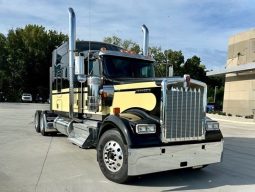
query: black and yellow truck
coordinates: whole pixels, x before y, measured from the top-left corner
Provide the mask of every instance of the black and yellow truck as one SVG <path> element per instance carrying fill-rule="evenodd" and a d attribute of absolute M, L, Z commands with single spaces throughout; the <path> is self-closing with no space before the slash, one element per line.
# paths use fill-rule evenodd
<path fill-rule="evenodd" d="M 188 74 L 180 77 L 156 78 L 154 72 L 155 60 L 148 55 L 148 29 L 144 24 L 142 28 L 144 32 L 143 55 L 128 52 L 115 45 L 99 42 L 75 41 L 75 14 L 69 7 L 69 42 L 64 44 L 53 51 L 52 67 L 50 69 L 50 110 L 37 110 L 35 114 L 35 128 L 42 136 L 59 132 L 67 136 L 68 140 L 82 148 L 95 148 L 97 152 L 97 159 L 102 173 L 109 179 L 118 183 L 124 183 L 132 176 L 163 171 L 190 167 L 195 168 L 202 168 L 210 164 L 221 162 L 223 150 L 223 137 L 219 127 L 219 123 L 210 119 L 206 118 L 207 87 L 205 83 L 191 79 Z"/>

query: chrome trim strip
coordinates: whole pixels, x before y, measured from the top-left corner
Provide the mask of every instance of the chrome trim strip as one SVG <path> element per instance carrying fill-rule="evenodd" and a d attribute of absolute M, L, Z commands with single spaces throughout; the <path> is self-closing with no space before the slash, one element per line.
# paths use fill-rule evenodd
<path fill-rule="evenodd" d="M 194 124 L 193 131 L 193 137 L 197 136 L 196 135 L 195 133 L 196 127 L 196 107 L 197 109 L 196 100 L 196 88 L 192 94 L 194 93 L 194 103 L 195 103 L 194 107 L 193 111 L 194 109 L 194 123 L 193 126 Z"/>
<path fill-rule="evenodd" d="M 166 130 L 165 123 L 164 119 L 165 121 L 165 114 L 166 98 L 166 89 L 167 81 L 166 79 L 162 81 L 161 86 L 161 94 L 162 92 L 161 101 L 161 107 L 160 105 L 161 111 L 160 121 L 161 127 L 161 140 L 162 142 L 166 142 L 164 135 L 166 135 Z"/>
<path fill-rule="evenodd" d="M 176 119 L 178 119 L 178 96 L 179 90 L 177 87 L 176 96 L 177 100 L 176 103 L 177 107 L 176 108 L 177 112 L 176 110 L 176 117 L 177 115 Z M 176 129 L 175 130 L 179 129 L 178 128 L 178 123 L 176 120 L 176 126 L 175 127 Z M 177 140 L 177 131 L 175 131 L 175 140 Z M 173 93 L 174 93 L 174 92 L 173 91 Z"/>
<path fill-rule="evenodd" d="M 181 96 L 182 94 L 181 101 L 181 110 L 183 107 L 183 88 L 181 88 Z M 182 125 L 183 124 L 182 113 L 181 114 L 181 127 L 180 125 L 181 131 L 181 135 L 183 133 L 182 130 L 183 130 Z"/>
<path fill-rule="evenodd" d="M 199 88 L 198 93 L 199 102 L 198 100 L 199 103 L 199 107 L 200 105 L 200 98 L 201 92 Z M 200 121 L 199 118 L 197 124 L 198 122 L 198 134 L 200 131 Z M 198 116 L 200 116 L 200 110 L 198 110 Z M 202 127 L 202 124 L 201 125 Z M 202 130 L 202 129 L 201 128 L 201 130 Z M 201 133 L 202 135 L 202 132 Z"/>
<path fill-rule="evenodd" d="M 184 145 L 160 147 L 156 147 L 133 149 L 128 149 L 128 175 L 132 176 L 133 175 L 138 175 L 157 172 L 178 169 L 190 167 L 194 167 L 198 166 L 211 164 L 220 162 L 222 161 L 223 145 L 223 140 L 219 142 L 204 143 Z M 181 166 L 181 162 L 187 162 L 187 166 Z"/>
<path fill-rule="evenodd" d="M 190 109 L 190 114 L 189 118 L 190 116 L 189 122 L 190 120 L 189 134 L 189 138 L 191 138 L 191 129 L 192 117 L 191 119 L 192 114 L 191 107 Z M 191 95 L 191 99 L 190 99 L 192 102 L 192 91 L 190 88 L 190 91 L 189 91 Z"/>

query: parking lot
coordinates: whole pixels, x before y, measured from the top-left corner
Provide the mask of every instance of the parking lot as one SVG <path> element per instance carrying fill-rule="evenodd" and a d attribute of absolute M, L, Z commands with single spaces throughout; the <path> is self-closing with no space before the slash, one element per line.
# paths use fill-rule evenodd
<path fill-rule="evenodd" d="M 34 131 L 33 116 L 36 109 L 45 109 L 49 106 L 46 104 L 30 104 L 0 103 L 0 191 L 5 192 L 50 191 L 54 192 L 63 191 L 70 192 L 75 191 L 111 192 L 160 191 L 164 192 L 171 191 L 245 191 L 255 191 L 255 123 L 219 121 L 225 139 L 223 163 L 211 165 L 202 170 L 198 171 L 188 169 L 145 175 L 136 178 L 130 183 L 123 185 L 114 183 L 106 179 L 102 174 L 96 160 L 96 152 L 94 149 L 84 150 L 68 142 L 66 137 L 60 135 L 56 136 L 48 136 L 44 137 Z"/>

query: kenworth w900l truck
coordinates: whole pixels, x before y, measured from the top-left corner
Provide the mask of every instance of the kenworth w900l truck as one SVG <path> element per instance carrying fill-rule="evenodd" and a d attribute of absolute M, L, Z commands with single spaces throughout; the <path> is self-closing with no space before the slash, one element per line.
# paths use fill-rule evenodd
<path fill-rule="evenodd" d="M 223 139 L 218 122 L 206 118 L 206 106 L 207 88 L 206 84 L 192 79 L 187 74 L 182 77 L 155 78 L 154 70 L 155 60 L 148 55 L 148 29 L 144 24 L 142 28 L 144 32 L 143 55 L 135 54 L 122 50 L 119 46 L 97 42 L 75 41 L 75 14 L 70 7 L 69 12 L 69 42 L 64 44 L 53 51 L 52 67 L 50 69 L 50 110 L 46 111 L 37 110 L 35 114 L 35 129 L 43 135 L 59 132 L 67 136 L 69 141 L 83 148 L 97 148 L 97 159 L 102 173 L 109 179 L 115 182 L 124 183 L 131 176 L 189 167 L 196 168 L 201 168 L 209 164 L 220 162 L 223 150 Z"/>

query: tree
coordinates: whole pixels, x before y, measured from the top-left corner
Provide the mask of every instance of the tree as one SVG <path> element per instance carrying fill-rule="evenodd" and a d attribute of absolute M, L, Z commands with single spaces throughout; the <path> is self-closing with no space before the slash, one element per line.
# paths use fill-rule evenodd
<path fill-rule="evenodd" d="M 166 74 L 166 57 L 163 52 L 162 53 L 161 47 L 150 47 L 149 49 L 149 53 L 152 55 L 156 62 L 155 67 L 155 73 L 156 77 L 164 77 Z"/>
<path fill-rule="evenodd" d="M 183 72 L 182 65 L 184 62 L 184 57 L 182 53 L 182 51 L 178 50 L 180 51 L 175 51 L 171 49 L 169 49 L 164 51 L 165 55 L 167 55 L 168 60 L 168 64 L 173 66 L 174 74 L 176 76 L 183 76 Z"/>
<path fill-rule="evenodd" d="M 201 59 L 199 57 L 195 56 L 191 57 L 192 58 L 187 59 L 183 67 L 183 73 L 186 74 L 190 74 L 191 78 L 205 82 L 207 77 L 206 78 L 205 66 L 201 64 Z"/>
<path fill-rule="evenodd" d="M 28 25 L 24 28 L 20 28 L 9 30 L 6 40 L 7 58 L 7 67 L 6 71 L 9 78 L 8 82 L 9 86 L 9 91 L 8 89 L 9 96 L 12 100 L 16 100 L 20 98 L 20 94 L 27 91 L 32 93 L 34 95 L 39 92 L 43 97 L 48 97 L 49 72 L 49 68 L 51 65 L 52 51 L 64 41 L 67 40 L 67 36 L 61 33 L 52 30 L 46 31 L 43 26 L 33 25 Z"/>
<path fill-rule="evenodd" d="M 116 45 L 123 48 L 123 49 L 127 50 L 132 51 L 138 54 L 141 50 L 139 45 L 131 40 L 123 40 L 120 38 L 116 36 L 111 36 L 113 37 L 105 37 L 103 40 L 104 42 Z"/>
<path fill-rule="evenodd" d="M 156 61 L 156 76 L 159 77 L 164 77 L 168 76 L 168 69 L 171 64 L 173 66 L 174 74 L 175 76 L 179 76 L 183 75 L 183 72 L 180 65 L 184 63 L 184 57 L 181 51 L 174 51 L 170 49 L 168 50 L 162 51 L 160 47 L 151 47 L 150 50 L 151 55 L 153 56 Z"/>
<path fill-rule="evenodd" d="M 113 37 L 105 37 L 103 41 L 107 43 L 116 45 L 121 47 L 122 46 L 122 42 L 121 38 L 120 38 L 116 36 L 111 36 Z"/>
<path fill-rule="evenodd" d="M 0 34 L 0 51 L 1 49 L 0 54 L 0 70 L 3 70 L 5 68 L 6 62 L 6 38 L 1 32 Z"/>
<path fill-rule="evenodd" d="M 0 92 L 1 92 L 5 83 L 6 79 L 5 68 L 6 70 L 6 37 L 2 34 L 0 32 Z"/>

